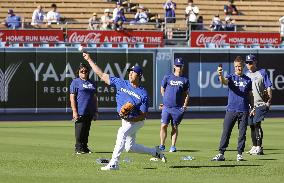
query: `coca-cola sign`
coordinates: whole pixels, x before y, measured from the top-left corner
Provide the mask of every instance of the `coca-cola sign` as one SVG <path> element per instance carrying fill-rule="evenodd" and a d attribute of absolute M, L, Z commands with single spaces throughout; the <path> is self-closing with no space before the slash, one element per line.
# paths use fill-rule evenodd
<path fill-rule="evenodd" d="M 226 42 L 226 40 L 225 40 L 227 36 L 226 34 L 216 34 L 212 36 L 205 36 L 205 34 L 201 34 L 197 37 L 196 44 L 196 45 L 200 47 L 201 46 L 203 46 L 207 43 L 215 43 L 216 45 L 220 45 Z"/>
<path fill-rule="evenodd" d="M 229 44 L 233 46 L 239 44 L 243 44 L 247 45 L 254 44 L 258 44 L 262 45 L 267 44 L 280 44 L 281 41 L 279 33 L 266 33 L 246 32 L 192 32 L 191 35 L 191 47 L 205 47 L 206 43 L 213 43 L 218 46 L 220 46 L 225 43 Z"/>
<path fill-rule="evenodd" d="M 142 31 L 144 32 L 138 31 L 103 31 L 75 30 L 69 30 L 67 33 L 67 38 L 68 42 L 73 43 L 71 42 L 89 43 L 89 42 L 101 44 L 106 42 L 115 44 L 122 43 L 124 42 L 129 44 L 132 45 L 136 43 L 144 43 L 145 48 L 146 47 L 152 47 L 163 46 L 163 32 L 159 31 Z"/>
<path fill-rule="evenodd" d="M 27 42 L 25 43 L 44 42 L 48 42 L 52 43 L 62 41 L 64 41 L 63 35 L 63 31 L 61 30 L 0 30 L 0 41 L 5 42 L 13 42 L 22 43 Z"/>
<path fill-rule="evenodd" d="M 100 42 L 100 39 L 101 33 L 90 32 L 87 34 L 81 34 L 77 32 L 73 32 L 68 38 L 68 42 L 72 43 L 73 42 L 80 42 L 87 43 L 91 42 L 92 43 L 96 43 Z"/>

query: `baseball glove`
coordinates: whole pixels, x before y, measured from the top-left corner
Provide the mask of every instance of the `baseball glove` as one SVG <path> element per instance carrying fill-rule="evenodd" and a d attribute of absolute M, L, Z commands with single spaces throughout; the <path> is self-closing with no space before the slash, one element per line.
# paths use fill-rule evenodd
<path fill-rule="evenodd" d="M 119 111 L 119 116 L 123 119 L 127 119 L 130 112 L 134 109 L 134 105 L 132 103 L 128 102 L 124 104 L 121 108 L 120 113 Z"/>
<path fill-rule="evenodd" d="M 262 98 L 264 102 L 268 102 L 269 98 L 270 98 L 268 94 L 268 91 L 265 89 L 262 94 Z"/>

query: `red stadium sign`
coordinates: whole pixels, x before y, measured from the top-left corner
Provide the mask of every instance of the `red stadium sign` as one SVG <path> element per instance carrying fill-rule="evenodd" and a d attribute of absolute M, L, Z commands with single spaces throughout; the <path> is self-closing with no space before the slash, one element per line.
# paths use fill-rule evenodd
<path fill-rule="evenodd" d="M 206 42 L 207 43 L 215 43 L 215 45 L 220 46 L 225 43 L 228 44 L 233 45 L 242 44 L 246 45 L 257 44 L 263 45 L 264 44 L 280 44 L 281 41 L 279 33 L 266 33 L 246 32 L 192 32 L 191 35 L 191 47 L 205 47 Z"/>
<path fill-rule="evenodd" d="M 55 42 L 64 41 L 63 35 L 63 31 L 61 30 L 0 30 L 0 41 L 3 42 L 14 42 L 21 43 L 25 42 L 29 43 L 40 42 Z"/>
<path fill-rule="evenodd" d="M 142 43 L 147 47 L 152 47 L 163 46 L 163 32 L 159 31 L 142 31 L 144 32 L 136 31 L 98 31 L 78 30 L 71 30 L 67 31 L 67 41 L 71 43 L 77 42 L 84 43 L 112 43 L 116 44 L 121 43 L 128 43 L 129 45 L 133 45 L 136 43 Z"/>

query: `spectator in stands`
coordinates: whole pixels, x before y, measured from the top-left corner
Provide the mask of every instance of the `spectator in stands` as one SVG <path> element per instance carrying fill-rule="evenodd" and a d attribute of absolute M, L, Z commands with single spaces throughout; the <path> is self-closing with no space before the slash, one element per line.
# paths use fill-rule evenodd
<path fill-rule="evenodd" d="M 118 12 L 116 17 L 115 18 L 113 22 L 113 29 L 116 30 L 123 30 L 123 25 L 125 21 L 126 23 L 126 18 L 124 14 L 124 10 L 122 7 L 119 12 Z"/>
<path fill-rule="evenodd" d="M 101 24 L 102 22 L 101 29 L 102 30 L 110 30 L 112 29 L 112 25 L 113 21 L 111 16 L 110 15 L 110 9 L 106 9 L 104 10 L 104 14 L 101 18 Z"/>
<path fill-rule="evenodd" d="M 176 3 L 171 0 L 167 0 L 163 5 L 163 7 L 165 11 L 165 22 L 168 23 L 175 23 L 176 21 L 175 15 Z"/>
<path fill-rule="evenodd" d="M 38 4 L 37 9 L 34 10 L 32 17 L 31 25 L 38 25 L 43 24 L 44 18 L 45 18 L 45 14 L 43 10 L 42 11 L 42 7 L 43 6 L 39 5 Z"/>
<path fill-rule="evenodd" d="M 22 24 L 21 17 L 16 15 L 12 9 L 9 9 L 8 11 L 8 15 L 5 20 L 4 22 L 6 27 L 10 29 L 17 29 L 21 27 L 21 22 Z"/>
<path fill-rule="evenodd" d="M 57 5 L 53 3 L 51 6 L 52 9 L 47 13 L 47 17 L 46 17 L 48 25 L 55 24 L 59 24 L 60 22 L 61 17 L 59 12 L 57 12 Z"/>
<path fill-rule="evenodd" d="M 95 11 L 92 16 L 89 20 L 89 24 L 88 29 L 91 30 L 99 30 L 100 28 L 100 20 L 101 19 L 97 18 L 97 14 Z"/>
<path fill-rule="evenodd" d="M 215 15 L 212 20 L 211 25 L 210 24 L 211 31 L 222 31 L 223 29 L 222 28 L 222 24 L 223 24 L 219 17 L 219 15 Z"/>
<path fill-rule="evenodd" d="M 280 27 L 280 34 L 282 38 L 282 42 L 283 41 L 284 35 L 284 17 L 283 15 L 280 19 L 279 17 Z"/>
<path fill-rule="evenodd" d="M 122 8 L 121 4 L 122 5 L 119 1 L 116 3 L 116 8 L 114 8 L 113 13 L 113 21 L 117 15 L 117 14 L 120 10 Z"/>
<path fill-rule="evenodd" d="M 235 2 L 232 0 L 228 0 L 227 5 L 224 5 L 224 11 L 225 15 L 238 15 L 239 14 L 237 9 L 236 6 L 237 5 L 232 4 Z"/>
<path fill-rule="evenodd" d="M 225 23 L 222 28 L 225 30 L 223 31 L 236 31 L 236 25 L 233 23 L 235 22 L 230 16 L 226 16 L 225 19 Z"/>
<path fill-rule="evenodd" d="M 146 12 L 144 7 L 143 6 L 139 6 L 137 10 L 137 13 L 135 15 L 135 19 L 129 23 L 132 23 L 130 24 L 141 23 L 147 23 L 149 19 L 148 20 L 148 16 Z"/>
<path fill-rule="evenodd" d="M 204 27 L 203 20 L 203 16 L 199 16 L 197 20 L 197 25 L 196 30 L 205 30 Z"/>
<path fill-rule="evenodd" d="M 193 0 L 189 0 L 188 3 L 188 5 L 185 10 L 185 15 L 188 22 L 191 26 L 191 30 L 196 30 L 197 28 L 197 17 L 199 12 L 199 8 L 195 5 L 194 6 Z"/>

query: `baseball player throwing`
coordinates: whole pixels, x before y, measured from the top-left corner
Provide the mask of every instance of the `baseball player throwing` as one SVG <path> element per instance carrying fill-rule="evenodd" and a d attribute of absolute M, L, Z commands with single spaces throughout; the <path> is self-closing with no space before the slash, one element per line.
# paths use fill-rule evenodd
<path fill-rule="evenodd" d="M 117 135 L 116 144 L 113 151 L 112 157 L 108 165 L 101 167 L 101 170 L 119 170 L 119 160 L 120 156 L 124 149 L 128 152 L 144 153 L 149 154 L 166 162 L 166 158 L 163 154 L 158 147 L 153 148 L 149 148 L 142 145 L 136 144 L 136 132 L 144 125 L 144 121 L 148 110 L 148 95 L 145 89 L 140 85 L 140 81 L 142 76 L 142 69 L 138 66 L 134 66 L 128 70 L 129 74 L 129 80 L 124 80 L 120 78 L 110 76 L 102 71 L 93 61 L 88 53 L 83 53 L 84 59 L 88 62 L 95 73 L 107 84 L 112 86 L 116 88 L 116 94 L 117 110 L 122 120 L 122 125 L 119 129 Z"/>

